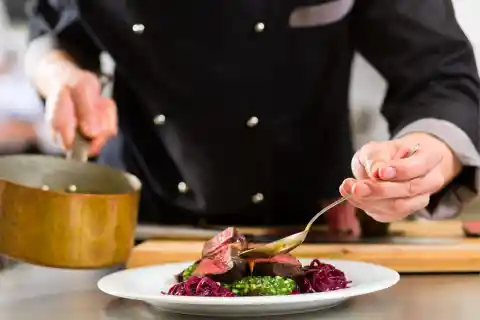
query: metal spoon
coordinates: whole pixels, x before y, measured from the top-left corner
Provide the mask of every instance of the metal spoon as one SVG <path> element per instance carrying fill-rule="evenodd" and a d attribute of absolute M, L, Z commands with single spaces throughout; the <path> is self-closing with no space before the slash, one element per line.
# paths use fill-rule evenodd
<path fill-rule="evenodd" d="M 252 249 L 246 250 L 240 253 L 240 256 L 244 258 L 253 258 L 272 257 L 276 255 L 288 253 L 289 252 L 296 248 L 304 242 L 313 224 L 319 217 L 332 208 L 340 204 L 349 198 L 352 194 L 348 194 L 324 208 L 311 219 L 304 230 L 298 233 L 296 233 L 278 240 Z M 417 152 L 420 146 L 417 143 L 404 158 L 408 158 Z"/>

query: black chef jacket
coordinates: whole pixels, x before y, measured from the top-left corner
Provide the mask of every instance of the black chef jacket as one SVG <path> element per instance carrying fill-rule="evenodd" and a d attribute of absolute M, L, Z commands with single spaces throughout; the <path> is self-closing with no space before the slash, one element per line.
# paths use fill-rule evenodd
<path fill-rule="evenodd" d="M 118 105 L 122 160 L 126 167 L 143 181 L 143 220 L 171 220 L 179 217 L 219 215 L 270 217 L 273 213 L 277 220 L 288 214 L 303 222 L 317 209 L 319 199 L 337 198 L 339 183 L 351 174 L 350 162 L 353 151 L 350 136 L 348 98 L 352 57 L 356 49 L 365 56 L 388 81 L 388 92 L 382 110 L 393 136 L 406 127 L 424 119 L 444 121 L 461 131 L 475 147 L 479 146 L 479 83 L 471 45 L 456 22 L 451 2 L 447 0 L 295 0 L 280 1 L 260 0 L 209 0 L 188 2 L 175 0 L 36 0 L 29 5 L 31 46 L 43 42 L 69 52 L 83 68 L 99 72 L 99 53 L 107 51 L 116 63 L 114 97 Z"/>

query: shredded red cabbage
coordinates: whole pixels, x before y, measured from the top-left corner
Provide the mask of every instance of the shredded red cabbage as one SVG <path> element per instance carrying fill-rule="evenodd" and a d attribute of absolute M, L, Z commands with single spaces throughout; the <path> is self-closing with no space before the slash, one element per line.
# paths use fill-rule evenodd
<path fill-rule="evenodd" d="M 330 264 L 321 263 L 318 259 L 314 259 L 309 265 L 304 267 L 305 277 L 298 284 L 302 293 L 308 293 L 332 291 L 347 288 L 351 281 L 348 281 L 344 273 Z"/>
<path fill-rule="evenodd" d="M 233 292 L 223 287 L 219 284 L 211 279 L 207 277 L 202 277 L 190 276 L 186 281 L 173 285 L 169 290 L 167 294 L 169 295 L 186 296 L 198 296 L 221 297 L 231 297 L 236 296 Z"/>
<path fill-rule="evenodd" d="M 300 293 L 302 293 L 299 288 L 297 288 L 293 290 L 290 295 L 302 294 Z"/>

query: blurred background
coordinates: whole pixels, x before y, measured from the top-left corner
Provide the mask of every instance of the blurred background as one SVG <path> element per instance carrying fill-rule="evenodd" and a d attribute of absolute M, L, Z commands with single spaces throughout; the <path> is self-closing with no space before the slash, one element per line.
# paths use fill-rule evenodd
<path fill-rule="evenodd" d="M 0 154 L 25 153 L 44 153 L 53 154 L 61 152 L 56 145 L 43 119 L 43 106 L 24 74 L 22 60 L 26 45 L 27 27 L 24 9 L 26 0 L 0 0 Z M 370 140 L 384 139 L 388 138 L 387 125 L 378 111 L 384 96 L 386 85 L 380 75 L 361 57 L 357 56 L 354 63 L 351 96 L 352 117 L 351 122 L 354 129 L 354 137 L 357 148 Z M 480 12 L 480 0 L 453 0 L 455 5 L 459 22 L 472 42 L 480 62 L 480 21 L 474 12 Z M 462 219 L 480 219 L 480 201 L 475 201 L 464 212 Z M 106 55 L 103 60 L 105 68 L 113 68 L 113 63 Z"/>
<path fill-rule="evenodd" d="M 25 1 L 17 0 L 6 1 L 0 0 L 0 154 L 29 153 L 57 153 L 61 150 L 56 146 L 48 129 L 43 119 L 43 107 L 41 102 L 25 76 L 23 68 L 23 57 L 26 46 L 26 37 L 27 33 L 26 18 L 24 11 Z"/>

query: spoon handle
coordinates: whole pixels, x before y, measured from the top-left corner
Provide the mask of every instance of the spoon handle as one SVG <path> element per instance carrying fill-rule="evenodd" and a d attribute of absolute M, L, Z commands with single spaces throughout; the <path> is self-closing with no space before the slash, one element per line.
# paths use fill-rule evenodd
<path fill-rule="evenodd" d="M 87 162 L 89 157 L 89 153 L 90 145 L 91 140 L 83 135 L 81 132 L 77 131 L 73 144 L 72 148 L 67 154 L 67 159 L 70 160 L 78 161 L 83 162 Z"/>
<path fill-rule="evenodd" d="M 351 194 L 347 194 L 338 200 L 332 203 L 326 207 L 324 208 L 319 212 L 310 220 L 305 229 L 305 231 L 309 231 L 311 228 L 313 224 L 319 217 L 332 208 L 340 204 L 353 195 Z M 417 144 L 411 149 L 410 149 L 409 153 L 403 157 L 406 158 L 410 157 L 413 155 L 419 150 L 420 146 L 421 145 Z"/>
<path fill-rule="evenodd" d="M 310 220 L 305 229 L 307 231 L 309 231 L 311 228 L 313 224 L 319 217 L 332 208 L 340 204 L 353 195 L 351 194 L 347 194 L 338 200 L 332 203 L 326 207 L 324 208 L 319 212 Z"/>

